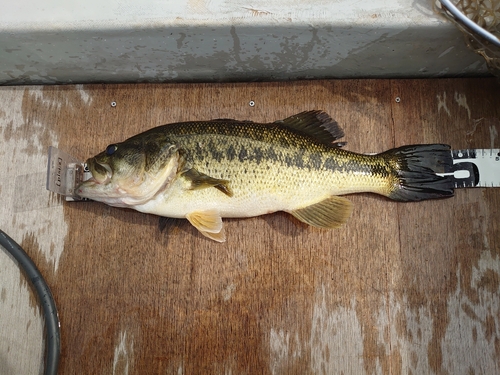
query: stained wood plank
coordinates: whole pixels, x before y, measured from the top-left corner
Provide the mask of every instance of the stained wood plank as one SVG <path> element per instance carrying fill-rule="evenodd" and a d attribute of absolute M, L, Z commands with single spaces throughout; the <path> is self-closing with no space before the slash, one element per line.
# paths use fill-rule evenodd
<path fill-rule="evenodd" d="M 481 373 L 493 373 L 499 370 L 499 355 L 498 336 L 499 310 L 492 311 L 490 304 L 498 299 L 499 274 L 498 274 L 500 197 L 497 190 L 489 189 L 456 190 L 456 195 L 452 200 L 414 205 L 398 205 L 401 246 L 399 255 L 401 278 L 396 290 L 408 300 L 408 311 L 427 310 L 432 323 L 432 335 L 429 339 L 427 352 L 428 368 L 437 374 L 445 368 L 452 373 L 463 373 L 469 371 Z M 395 126 L 406 124 L 406 133 L 396 133 L 396 142 L 447 142 L 455 149 L 478 148 L 499 148 L 498 130 L 500 126 L 500 92 L 497 81 L 467 80 L 458 85 L 449 86 L 447 81 L 437 81 L 432 85 L 417 81 L 397 81 L 393 83 L 393 93 L 401 97 L 401 103 L 393 105 Z"/>
<path fill-rule="evenodd" d="M 63 346 L 60 374 L 171 374 L 270 373 L 274 374 L 339 373 L 456 373 L 474 370 L 485 373 L 499 371 L 500 244 L 499 211 L 500 189 L 457 190 L 456 197 L 448 200 L 403 204 L 366 194 L 351 196 L 356 209 L 347 225 L 331 232 L 307 227 L 284 213 L 249 219 L 227 220 L 228 241 L 222 245 L 204 238 L 185 221 L 164 221 L 157 217 L 95 203 L 63 203 L 53 199 L 46 203 L 26 204 L 23 213 L 43 218 L 48 222 L 44 233 L 58 233 L 64 247 L 51 258 L 42 230 L 31 230 L 18 207 L 13 221 L 0 214 L 5 231 L 14 231 L 21 243 L 45 273 L 60 307 Z M 500 127 L 499 84 L 492 79 L 448 79 L 444 80 L 370 80 L 316 81 L 285 83 L 54 86 L 39 88 L 3 88 L 3 97 L 22 93 L 20 115 L 0 112 L 3 140 L 20 144 L 14 156 L 0 154 L 2 163 L 12 160 L 9 173 L 20 181 L 15 168 L 38 159 L 37 174 L 44 170 L 40 152 L 53 143 L 83 159 L 120 140 L 154 126 L 175 121 L 226 118 L 272 121 L 309 109 L 325 109 L 345 130 L 348 149 L 360 152 L 377 152 L 408 143 L 445 142 L 456 148 L 499 147 L 497 134 Z M 34 174 L 24 171 L 26 181 Z M 10 185 L 3 181 L 2 192 Z"/>

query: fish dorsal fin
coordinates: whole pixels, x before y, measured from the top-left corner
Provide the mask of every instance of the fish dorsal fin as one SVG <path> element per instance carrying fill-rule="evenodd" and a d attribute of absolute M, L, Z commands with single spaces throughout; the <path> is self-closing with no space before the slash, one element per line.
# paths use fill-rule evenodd
<path fill-rule="evenodd" d="M 348 199 L 337 196 L 332 196 L 320 202 L 295 210 L 289 212 L 299 220 L 312 226 L 320 228 L 337 228 L 344 224 L 350 216 L 352 211 L 352 204 Z"/>
<path fill-rule="evenodd" d="M 226 239 L 222 219 L 218 211 L 214 210 L 207 211 L 197 211 L 186 215 L 186 217 L 191 224 L 201 232 L 205 236 L 209 238 L 218 242 L 225 242 Z"/>
<path fill-rule="evenodd" d="M 213 119 L 209 121 L 212 122 L 220 122 L 237 123 L 246 123 L 251 124 L 249 123 L 254 123 L 254 121 L 248 120 L 239 120 L 228 118 L 216 118 L 218 119 Z"/>
<path fill-rule="evenodd" d="M 193 167 L 182 174 L 185 178 L 191 182 L 191 189 L 194 190 L 212 187 L 214 187 L 230 197 L 233 196 L 233 193 L 229 186 L 229 181 L 215 178 L 209 176 L 205 174 L 200 172 Z"/>
<path fill-rule="evenodd" d="M 289 117 L 283 120 L 274 122 L 278 124 L 282 124 L 295 131 L 309 136 L 322 143 L 330 146 L 341 147 L 346 143 L 335 143 L 335 141 L 343 137 L 344 133 L 336 121 L 331 118 L 326 112 L 318 110 L 314 110 L 312 111 L 305 111 Z"/>

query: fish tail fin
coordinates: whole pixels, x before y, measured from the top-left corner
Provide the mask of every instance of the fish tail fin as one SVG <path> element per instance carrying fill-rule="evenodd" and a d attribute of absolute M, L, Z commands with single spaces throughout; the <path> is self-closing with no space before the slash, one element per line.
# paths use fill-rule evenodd
<path fill-rule="evenodd" d="M 390 193 L 386 195 L 392 199 L 398 201 L 416 201 L 432 199 L 452 197 L 454 194 L 454 187 L 451 179 L 437 175 L 436 173 L 445 173 L 453 165 L 453 161 L 449 145 L 441 144 L 425 144 L 421 145 L 413 145 L 405 146 L 389 150 L 381 154 L 390 164 L 393 168 L 394 176 L 393 183 Z"/>

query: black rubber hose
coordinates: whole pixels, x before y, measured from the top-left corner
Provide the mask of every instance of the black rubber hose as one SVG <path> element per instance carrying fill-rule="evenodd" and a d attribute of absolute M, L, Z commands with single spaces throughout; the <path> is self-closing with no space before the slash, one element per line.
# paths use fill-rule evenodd
<path fill-rule="evenodd" d="M 42 304 L 44 314 L 46 330 L 46 339 L 47 345 L 45 367 L 44 375 L 57 375 L 60 355 L 60 324 L 56 307 L 52 294 L 49 288 L 35 264 L 21 247 L 11 238 L 0 229 L 0 245 L 17 260 L 20 268 L 24 271 L 31 282 Z"/>

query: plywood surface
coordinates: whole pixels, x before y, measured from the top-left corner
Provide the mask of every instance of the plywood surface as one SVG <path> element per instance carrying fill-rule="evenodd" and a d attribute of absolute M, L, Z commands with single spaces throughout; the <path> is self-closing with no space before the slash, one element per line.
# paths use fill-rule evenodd
<path fill-rule="evenodd" d="M 229 118 L 270 122 L 308 109 L 324 109 L 345 129 L 348 150 L 374 153 L 405 144 L 439 142 L 451 144 L 454 149 L 500 147 L 500 85 L 493 79 L 449 79 L 443 80 L 358 80 L 281 83 L 57 86 L 0 88 L 0 161 L 6 178 L 0 180 L 0 224 L 35 260 L 52 288 L 59 309 L 62 333 L 61 374 L 253 374 L 500 373 L 500 189 L 458 190 L 452 199 L 403 204 L 368 194 L 353 195 L 354 211 L 349 223 L 338 230 L 326 231 L 309 227 L 282 213 L 255 218 L 226 220 L 227 243 L 219 244 L 203 237 L 185 221 L 172 221 L 94 202 L 64 203 L 44 190 L 47 146 L 54 145 L 84 160 L 108 145 L 160 124 L 194 119 Z M 10 373 L 38 371 L 43 354 L 41 323 L 35 299 L 11 259 L 0 253 L 0 350 L 0 365 Z"/>

